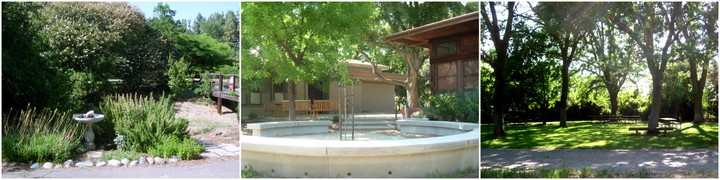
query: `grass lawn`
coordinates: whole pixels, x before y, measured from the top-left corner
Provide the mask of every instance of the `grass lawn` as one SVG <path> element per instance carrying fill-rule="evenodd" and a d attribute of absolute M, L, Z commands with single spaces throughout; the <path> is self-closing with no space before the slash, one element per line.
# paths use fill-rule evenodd
<path fill-rule="evenodd" d="M 635 124 L 594 124 L 589 121 L 573 121 L 567 122 L 568 128 L 559 128 L 559 122 L 549 122 L 546 126 L 540 123 L 536 123 L 528 125 L 511 125 L 504 127 L 507 135 L 504 139 L 492 139 L 492 135 L 494 127 L 494 124 L 485 124 L 481 125 L 481 148 L 514 148 L 521 149 L 542 148 L 553 149 L 557 148 L 564 149 L 641 149 L 664 148 L 718 148 L 718 123 L 706 123 L 700 126 L 695 126 L 691 123 L 682 123 L 683 131 L 668 131 L 668 136 L 655 136 L 635 135 L 635 131 L 629 131 L 628 127 L 647 127 L 647 122 Z"/>

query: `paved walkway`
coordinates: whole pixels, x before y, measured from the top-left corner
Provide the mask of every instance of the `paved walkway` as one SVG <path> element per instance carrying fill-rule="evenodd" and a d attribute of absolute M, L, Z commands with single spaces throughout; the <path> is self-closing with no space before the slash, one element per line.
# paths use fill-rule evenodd
<path fill-rule="evenodd" d="M 680 172 L 690 170 L 707 170 L 718 171 L 718 148 L 714 149 L 651 149 L 647 150 L 639 149 L 613 150 L 600 150 L 596 149 L 586 150 L 558 150 L 536 149 L 481 149 L 481 168 L 501 167 L 506 168 L 536 168 L 540 167 L 555 168 L 570 168 L 581 169 L 590 165 L 592 170 L 609 169 L 627 171 L 629 170 L 636 171 L 642 168 L 662 172 Z"/>
<path fill-rule="evenodd" d="M 3 179 L 10 178 L 206 178 L 229 178 L 240 179 L 240 168 L 238 159 L 232 159 L 234 160 L 219 161 L 200 164 L 187 166 L 175 166 L 171 165 L 161 166 L 141 166 L 129 168 L 125 167 L 99 167 L 56 169 L 45 169 L 21 172 L 9 172 L 1 174 Z"/>

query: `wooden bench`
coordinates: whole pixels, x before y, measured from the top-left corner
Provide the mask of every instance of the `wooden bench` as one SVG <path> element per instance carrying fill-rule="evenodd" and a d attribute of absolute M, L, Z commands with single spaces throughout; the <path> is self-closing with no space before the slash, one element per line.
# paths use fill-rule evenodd
<path fill-rule="evenodd" d="M 630 127 L 629 129 L 630 131 L 634 130 L 636 131 L 636 135 L 639 135 L 639 131 L 646 131 L 649 129 L 646 127 Z M 660 127 L 656 128 L 658 131 L 663 130 L 665 134 L 667 134 L 667 130 L 675 130 L 675 128 L 669 127 Z"/>
<path fill-rule="evenodd" d="M 298 112 L 311 112 L 312 108 L 311 109 L 311 104 L 310 100 L 295 100 L 295 111 Z M 287 112 L 288 110 L 288 100 L 283 100 L 282 103 L 282 110 L 283 112 Z"/>
<path fill-rule="evenodd" d="M 339 111 L 339 102 L 335 100 L 314 100 L 312 105 L 312 109 L 310 110 L 312 118 L 317 118 L 318 114 L 318 112 L 326 112 Z"/>

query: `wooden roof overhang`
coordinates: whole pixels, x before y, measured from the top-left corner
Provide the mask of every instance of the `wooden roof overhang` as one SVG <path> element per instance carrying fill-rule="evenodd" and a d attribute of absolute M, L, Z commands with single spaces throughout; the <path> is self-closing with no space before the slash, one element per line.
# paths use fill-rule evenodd
<path fill-rule="evenodd" d="M 477 32 L 479 29 L 479 12 L 474 12 L 448 19 L 432 23 L 400 32 L 383 37 L 383 42 L 392 42 L 421 47 L 430 48 L 430 40 L 436 38 L 456 34 L 473 31 Z"/>

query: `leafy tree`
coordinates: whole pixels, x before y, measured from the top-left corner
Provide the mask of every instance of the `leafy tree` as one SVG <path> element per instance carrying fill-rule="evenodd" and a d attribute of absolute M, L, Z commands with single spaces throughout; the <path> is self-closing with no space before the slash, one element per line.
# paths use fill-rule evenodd
<path fill-rule="evenodd" d="M 218 13 L 217 12 L 210 15 L 201 26 L 201 29 L 202 33 L 205 33 L 211 37 L 217 40 L 223 40 L 224 32 L 224 27 L 225 19 L 223 15 L 224 14 Z"/>
<path fill-rule="evenodd" d="M 693 120 L 693 124 L 701 124 L 704 122 L 703 113 L 703 92 L 705 85 L 710 62 L 711 59 L 717 56 L 717 35 L 716 26 L 718 18 L 717 9 L 717 2 L 708 3 L 693 2 L 689 3 L 685 3 L 682 8 L 683 12 L 678 23 L 678 29 L 684 41 L 680 46 L 679 54 L 689 63 L 690 77 L 692 88 L 693 110 L 694 115 Z M 702 71 L 698 76 L 698 70 Z"/>
<path fill-rule="evenodd" d="M 2 75 L 2 101 L 3 113 L 7 113 L 11 109 L 25 109 L 28 105 L 40 108 L 56 108 L 67 109 L 66 103 L 70 103 L 70 92 L 69 75 L 65 73 L 60 69 L 51 66 L 49 59 L 40 55 L 44 51 L 47 43 L 39 32 L 44 24 L 40 10 L 43 4 L 32 2 L 2 2 Z"/>
<path fill-rule="evenodd" d="M 125 47 L 128 41 L 143 36 L 145 21 L 141 12 L 125 3 L 68 2 L 49 3 L 40 11 L 47 20 L 40 32 L 47 40 L 49 49 L 42 54 L 53 61 L 51 66 L 62 69 L 71 74 L 71 82 L 73 82 L 73 101 L 89 102 L 86 106 L 98 101 L 109 88 L 107 80 L 113 76 L 119 61 L 126 60 L 135 60 L 126 57 Z"/>
<path fill-rule="evenodd" d="M 165 74 L 169 78 L 168 85 L 172 94 L 171 95 L 172 97 L 179 96 L 183 96 L 186 92 L 191 91 L 192 86 L 192 82 L 190 79 L 194 76 L 190 71 L 190 63 L 186 62 L 182 56 L 181 58 L 177 60 L 169 58 L 168 69 Z"/>
<path fill-rule="evenodd" d="M 599 77 L 609 96 L 610 103 L 611 115 L 617 115 L 619 107 L 618 94 L 630 75 L 635 75 L 639 70 L 636 65 L 638 61 L 635 43 L 630 39 L 622 35 L 620 31 L 615 30 L 608 26 L 603 22 L 599 22 L 594 29 L 589 35 L 589 43 L 590 47 L 589 51 L 590 57 L 585 59 L 581 59 L 583 69 L 587 70 L 597 77 Z"/>
<path fill-rule="evenodd" d="M 243 3 L 242 21 L 243 29 L 242 49 L 243 57 L 242 70 L 243 82 L 250 82 L 270 78 L 276 84 L 286 82 L 289 101 L 289 120 L 295 120 L 295 104 L 296 94 L 295 89 L 297 81 L 303 81 L 311 84 L 315 84 L 321 81 L 327 81 L 331 74 L 336 75 L 342 75 L 338 67 L 341 66 L 338 59 L 344 59 L 343 56 L 348 57 L 347 51 L 356 49 L 347 46 L 355 43 L 360 39 L 354 35 L 364 31 L 357 25 L 370 24 L 375 11 L 373 3 L 310 3 L 292 2 L 294 3 Z"/>
<path fill-rule="evenodd" d="M 156 29 L 160 30 L 165 36 L 171 35 L 179 30 L 180 25 L 172 18 L 176 15 L 176 11 L 171 9 L 167 3 L 159 2 L 157 6 L 155 6 L 153 11 L 155 15 L 149 20 L 149 24 Z"/>
<path fill-rule="evenodd" d="M 652 92 L 652 100 L 649 120 L 648 123 L 648 134 L 654 134 L 658 133 L 657 129 L 662 103 L 662 95 L 663 73 L 671 56 L 668 50 L 677 38 L 677 34 L 676 23 L 681 11 L 681 3 L 642 2 L 644 3 L 613 3 L 614 7 L 610 8 L 609 17 L 614 27 L 626 33 L 635 41 L 642 51 L 642 55 L 646 60 L 653 81 Z M 660 47 L 656 47 L 655 41 L 663 42 Z"/>
<path fill-rule="evenodd" d="M 542 26 L 557 44 L 560 51 L 560 57 L 562 60 L 562 87 L 560 105 L 560 127 L 567 127 L 566 121 L 567 117 L 567 100 L 569 88 L 569 69 L 571 64 L 584 50 L 585 43 L 581 43 L 585 38 L 593 27 L 594 23 L 594 3 L 569 3 L 565 2 L 559 3 L 554 3 L 540 2 L 534 10 L 540 21 Z"/>
<path fill-rule="evenodd" d="M 490 4 L 480 3 L 481 7 L 480 12 L 482 16 L 482 22 L 484 26 L 490 33 L 493 44 L 495 48 L 495 55 L 493 59 L 488 58 L 490 55 L 483 51 L 481 59 L 492 66 L 493 70 L 494 80 L 493 111 L 495 128 L 493 134 L 494 138 L 499 138 L 506 135 L 504 128 L 504 115 L 506 108 L 504 101 L 505 96 L 506 84 L 507 79 L 506 74 L 507 61 L 509 52 L 508 48 L 510 40 L 512 36 L 512 27 L 515 14 L 515 2 L 508 2 L 506 14 L 508 15 L 503 30 L 504 35 L 500 37 L 501 27 L 498 18 L 499 14 L 495 11 L 496 5 L 494 2 L 487 2 Z M 489 18 L 486 8 L 487 6 L 489 8 L 492 19 Z"/>
<path fill-rule="evenodd" d="M 174 47 L 176 51 L 176 57 L 184 57 L 191 65 L 191 72 L 198 74 L 203 72 L 214 71 L 221 65 L 228 65 L 232 64 L 230 57 L 232 54 L 232 50 L 226 43 L 220 42 L 205 34 L 195 35 L 183 33 L 176 34 Z"/>
<path fill-rule="evenodd" d="M 238 20 L 234 12 L 230 11 L 228 11 L 225 17 L 225 21 L 223 30 L 224 32 L 222 40 L 230 45 L 230 46 L 234 51 L 239 45 L 239 41 L 238 24 Z"/>
<path fill-rule="evenodd" d="M 194 34 L 201 34 L 202 32 L 202 26 L 205 22 L 205 18 L 201 15 L 203 14 L 198 13 L 194 22 L 193 23 L 192 29 Z"/>

